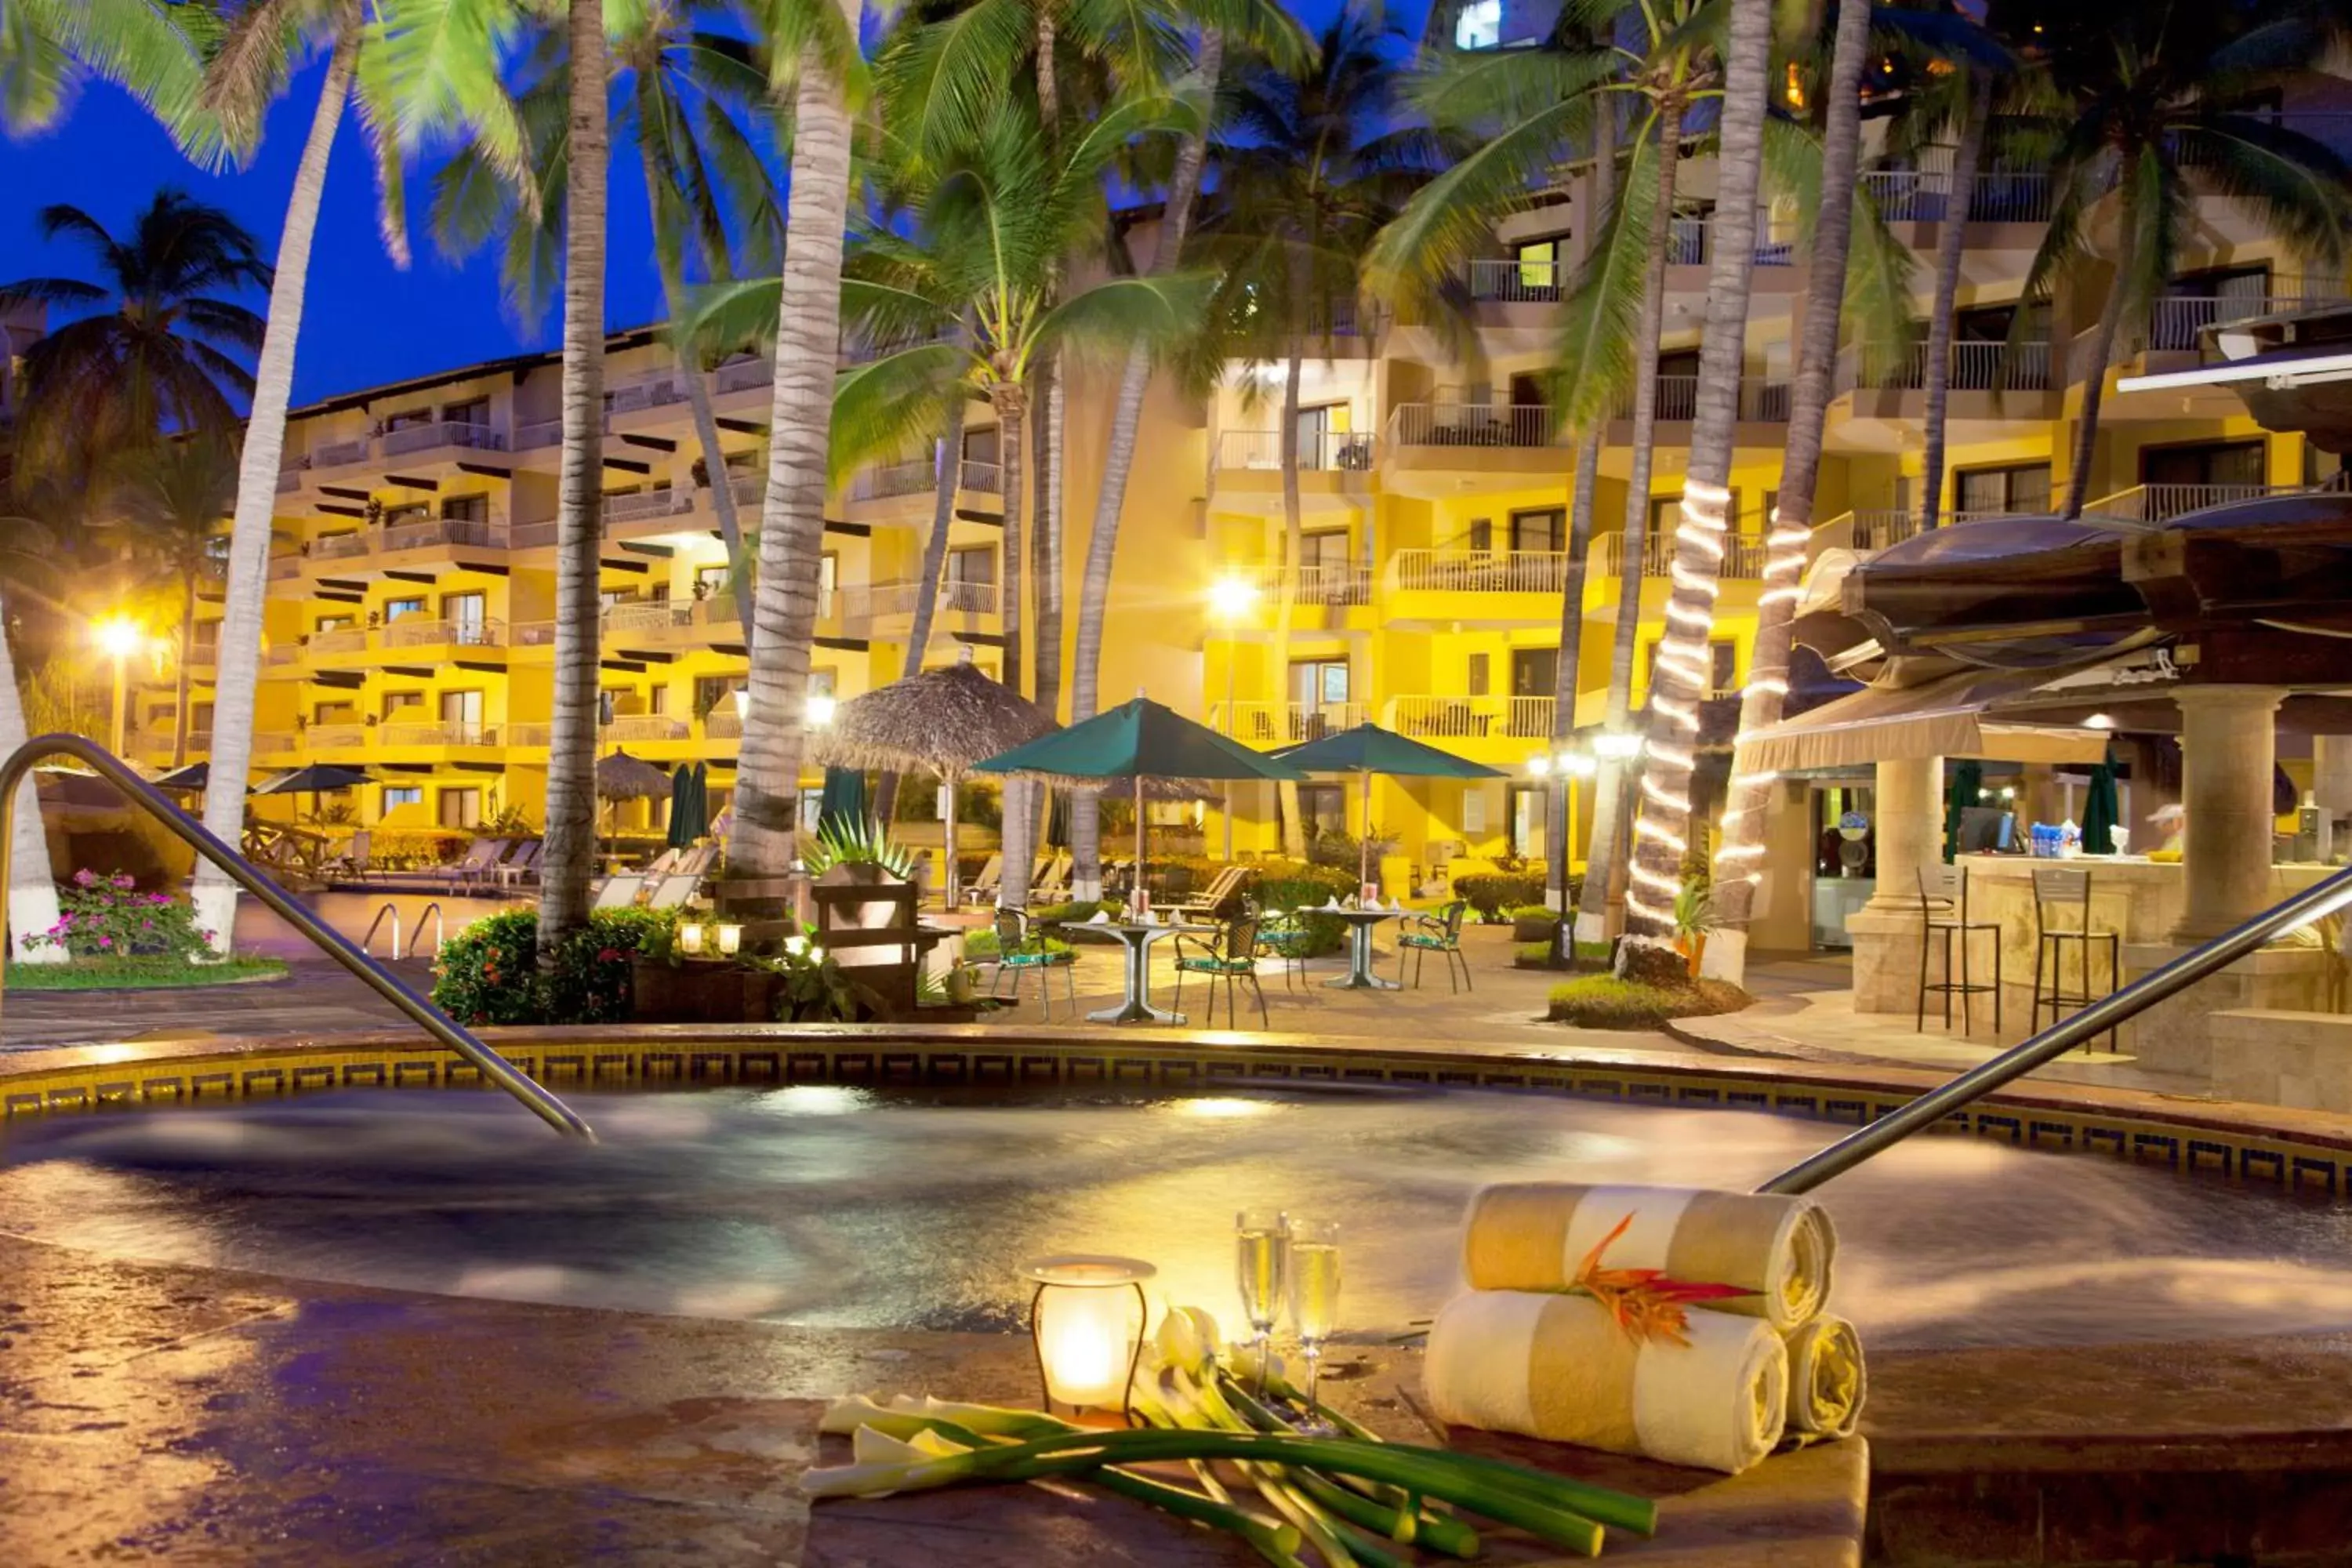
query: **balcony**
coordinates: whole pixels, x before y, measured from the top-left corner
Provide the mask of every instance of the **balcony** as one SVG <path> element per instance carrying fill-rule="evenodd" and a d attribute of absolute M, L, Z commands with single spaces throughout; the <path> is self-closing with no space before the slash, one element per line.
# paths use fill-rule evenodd
<path fill-rule="evenodd" d="M 369 648 L 370 634 L 366 627 L 350 626 L 317 632 L 310 635 L 306 647 L 312 657 L 365 653 Z"/>
<path fill-rule="evenodd" d="M 1668 241 L 1669 266 L 1700 267 L 1712 265 L 1717 246 L 1717 217 L 1711 215 L 1672 218 Z M 1793 265 L 1795 247 L 1789 240 L 1776 237 L 1774 226 L 1768 212 L 1759 212 L 1753 262 L 1757 268 L 1788 268 Z"/>
<path fill-rule="evenodd" d="M 1374 438 L 1369 432 L 1325 431 L 1302 434 L 1297 449 L 1297 462 L 1301 472 L 1369 472 L 1374 460 Z M 1217 471 L 1222 474 L 1239 471 L 1279 473 L 1282 465 L 1281 433 L 1275 430 L 1222 431 L 1214 448 Z"/>
<path fill-rule="evenodd" d="M 607 535 L 625 526 L 662 521 L 693 511 L 698 492 L 694 489 L 663 486 L 635 493 L 603 497 L 601 508 L 602 527 Z"/>
<path fill-rule="evenodd" d="M 1874 170 L 1864 173 L 1862 182 L 1885 222 L 1942 222 L 1952 202 L 1950 149 L 1937 149 L 1938 167 L 1918 170 Z M 2051 213 L 2050 184 L 2044 173 L 1981 172 L 1972 184 L 1968 205 L 1969 223 L 2043 225 Z"/>
<path fill-rule="evenodd" d="M 615 717 L 610 723 L 601 726 L 603 739 L 610 744 L 678 742 L 691 739 L 691 727 L 686 720 L 659 715 L 624 715 Z"/>
<path fill-rule="evenodd" d="M 291 493 L 299 489 L 312 461 L 308 456 L 285 458 L 277 479 L 276 489 L 278 494 Z"/>
<path fill-rule="evenodd" d="M 1568 269 L 1559 263 L 1503 258 L 1499 259 L 1473 259 L 1468 263 L 1465 281 L 1470 300 L 1480 302 L 1553 304 L 1563 297 Z"/>
<path fill-rule="evenodd" d="M 1230 704 L 1219 702 L 1210 706 L 1209 727 L 1243 743 L 1260 748 L 1297 744 L 1358 726 L 1369 721 L 1369 705 L 1356 702 L 1329 702 L 1311 704 L 1274 701 L 1240 701 Z"/>
<path fill-rule="evenodd" d="M 1791 390 L 1789 381 L 1743 376 L 1738 384 L 1737 418 L 1739 422 L 1785 424 L 1789 417 Z M 1695 421 L 1697 410 L 1699 378 L 1694 375 L 1666 375 L 1654 378 L 1654 418 L 1660 423 Z M 1620 397 L 1612 416 L 1621 420 L 1633 417 L 1633 395 L 1630 389 Z"/>
<path fill-rule="evenodd" d="M 310 466 L 315 471 L 368 462 L 372 455 L 372 440 L 366 437 L 344 441 L 324 444 L 313 449 L 310 456 Z"/>
<path fill-rule="evenodd" d="M 938 609 L 940 614 L 988 615 L 995 613 L 998 605 L 997 585 L 993 582 L 950 580 L 943 584 L 939 595 Z"/>
<path fill-rule="evenodd" d="M 387 430 L 380 439 L 380 451 L 384 459 L 445 449 L 505 451 L 507 445 L 505 437 L 492 426 L 469 422 L 432 419 Z"/>
<path fill-rule="evenodd" d="M 1549 450 L 1567 444 L 1551 409 L 1546 405 L 1515 404 L 1412 403 L 1397 405 L 1391 415 L 1386 437 L 1392 447 L 1466 447 Z"/>
<path fill-rule="evenodd" d="M 1260 619 L 1270 617 L 1286 590 L 1295 605 L 1330 607 L 1366 606 L 1373 602 L 1372 569 L 1359 563 L 1328 563 L 1309 564 L 1296 569 L 1267 565 L 1259 570 L 1256 584 L 1262 605 Z"/>
<path fill-rule="evenodd" d="M 682 373 L 673 368 L 625 380 L 606 389 L 604 400 L 607 417 L 633 414 L 687 403 L 689 395 Z"/>
<path fill-rule="evenodd" d="M 400 747 L 453 748 L 457 747 L 497 747 L 499 742 L 499 731 L 478 722 L 446 721 L 436 723 L 384 723 L 379 731 L 382 745 L 388 748 Z"/>
<path fill-rule="evenodd" d="M 853 479 L 848 499 L 853 501 L 871 501 L 919 494 L 935 493 L 939 480 L 935 458 L 929 456 L 862 468 Z"/>
<path fill-rule="evenodd" d="M 299 738 L 295 733 L 281 731 L 257 731 L 251 737 L 251 755 L 257 759 L 264 757 L 289 757 L 297 751 Z"/>
<path fill-rule="evenodd" d="M 318 563 L 355 560 L 403 552 L 448 548 L 506 549 L 509 532 L 502 521 L 475 521 L 457 519 L 423 519 L 410 521 L 398 521 L 313 539 L 303 545 L 299 557 L 272 558 L 271 578 L 299 574 L 299 563 L 291 573 L 280 570 L 278 560 Z"/>
<path fill-rule="evenodd" d="M 730 699 L 711 709 L 702 719 L 702 726 L 705 739 L 710 741 L 740 741 L 743 721 Z"/>
<path fill-rule="evenodd" d="M 365 749 L 369 732 L 368 725 L 356 722 L 311 723 L 302 732 L 302 741 L 308 751 L 314 755 L 331 752 L 360 752 Z"/>
<path fill-rule="evenodd" d="M 2299 485 L 2159 483 L 2137 486 L 2084 503 L 2084 513 L 2148 523 L 2161 522 L 2205 508 L 2275 497 L 2308 494 L 2310 488 Z"/>
<path fill-rule="evenodd" d="M 264 654 L 264 665 L 270 668 L 299 666 L 308 658 L 308 648 L 300 641 L 271 644 Z"/>
<path fill-rule="evenodd" d="M 2345 284 L 2336 279 L 2276 274 L 2264 280 L 2266 286 L 2263 293 L 2229 295 L 2173 294 L 2155 302 L 2147 329 L 2147 348 L 2157 353 L 2202 353 L 2204 330 L 2221 324 L 2344 304 L 2348 297 Z"/>
<path fill-rule="evenodd" d="M 1454 741 L 1511 740 L 1541 741 L 1550 737 L 1555 703 L 1551 696 L 1433 695 L 1395 696 L 1385 706 L 1382 723 L 1400 733 L 1420 739 Z"/>
<path fill-rule="evenodd" d="M 394 619 L 382 629 L 381 644 L 386 649 L 442 646 L 497 648 L 505 645 L 505 625 L 498 619 L 453 619 L 410 615 Z"/>
<path fill-rule="evenodd" d="M 518 453 L 539 450 L 561 447 L 563 439 L 563 424 L 560 418 L 519 424 L 516 427 L 512 449 Z M 608 410 L 602 422 L 602 432 L 610 435 L 612 428 L 611 414 Z"/>
<path fill-rule="evenodd" d="M 773 376 L 771 363 L 764 358 L 753 357 L 735 361 L 719 365 L 711 377 L 714 395 L 723 395 L 772 385 Z"/>
<path fill-rule="evenodd" d="M 959 488 L 967 491 L 1002 496 L 1003 487 L 1002 464 L 964 459 L 960 462 Z"/>
<path fill-rule="evenodd" d="M 1727 537 L 1717 581 L 1761 581 L 1767 550 L 1765 539 L 1758 534 L 1734 533 Z M 1664 527 L 1644 533 L 1642 574 L 1645 580 L 1670 580 L 1677 545 L 1675 519 L 1669 517 Z M 1587 574 L 1588 594 L 1595 583 L 1620 580 L 1623 574 L 1625 534 L 1612 531 L 1593 538 Z"/>
<path fill-rule="evenodd" d="M 1951 391 L 2006 392 L 2050 390 L 2051 384 L 2051 344 L 2044 340 L 2009 344 L 1991 342 L 1961 342 L 1951 343 L 1948 385 Z M 1852 346 L 1842 352 L 1838 362 L 1836 387 L 1842 393 L 1859 389 L 1916 390 L 1925 387 L 1928 345 L 1917 342 L 1894 356 L 1892 362 L 1868 366 Z"/>
<path fill-rule="evenodd" d="M 1430 592 L 1485 594 L 1560 595 L 1566 588 L 1569 557 L 1565 552 L 1503 552 L 1452 548 L 1400 550 L 1393 554 L 1391 571 L 1395 590 L 1405 593 Z"/>

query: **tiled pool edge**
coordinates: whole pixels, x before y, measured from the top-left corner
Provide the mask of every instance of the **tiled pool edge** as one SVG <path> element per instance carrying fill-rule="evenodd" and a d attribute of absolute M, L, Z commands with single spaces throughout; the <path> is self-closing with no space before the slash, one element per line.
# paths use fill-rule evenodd
<path fill-rule="evenodd" d="M 552 1089 L 707 1082 L 1008 1086 L 1057 1084 L 1195 1089 L 1264 1082 L 1390 1083 L 1558 1094 L 1631 1103 L 1751 1110 L 1852 1126 L 1885 1113 L 1942 1079 L 1915 1069 L 1586 1047 L 1401 1049 L 1387 1042 L 1200 1031 L 1144 1032 L 994 1026 L 657 1027 L 488 1029 L 483 1038 L 524 1071 Z M 2352 1118 L 2078 1084 L 2026 1081 L 1944 1121 L 1941 1131 L 2352 1199 Z M 210 1037 L 58 1048 L 0 1058 L 0 1114 L 7 1117 L 355 1088 L 478 1087 L 479 1071 L 415 1035 L 390 1031 L 238 1038 Z"/>

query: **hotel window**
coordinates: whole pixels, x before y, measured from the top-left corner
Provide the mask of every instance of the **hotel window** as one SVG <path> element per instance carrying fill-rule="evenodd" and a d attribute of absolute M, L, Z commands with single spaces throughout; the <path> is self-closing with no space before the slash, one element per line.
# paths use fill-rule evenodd
<path fill-rule="evenodd" d="M 996 551 L 994 546 L 958 547 L 950 552 L 946 564 L 946 579 L 950 584 L 992 584 L 995 582 Z"/>
<path fill-rule="evenodd" d="M 472 690 L 443 692 L 439 700 L 439 716 L 442 723 L 458 728 L 468 733 L 479 733 L 483 714 L 483 692 Z"/>
<path fill-rule="evenodd" d="M 404 597 L 386 601 L 383 609 L 383 620 L 387 625 L 411 616 L 423 616 L 426 602 L 421 597 Z"/>
<path fill-rule="evenodd" d="M 483 644 L 487 639 L 486 595 L 478 592 L 444 595 L 440 601 L 441 618 L 451 624 L 453 642 L 471 646 Z"/>
<path fill-rule="evenodd" d="M 481 788 L 474 786 L 440 788 L 436 793 L 436 821 L 441 827 L 453 829 L 468 829 L 478 826 L 481 820 Z"/>
<path fill-rule="evenodd" d="M 649 690 L 649 713 L 658 716 L 667 714 L 669 688 L 664 685 L 655 685 Z"/>
<path fill-rule="evenodd" d="M 1516 283 L 1526 297 L 1545 298 L 1548 291 L 1556 292 L 1562 280 L 1561 268 L 1566 258 L 1566 237 L 1548 237 L 1543 238 L 1520 242 L 1515 247 Z"/>
<path fill-rule="evenodd" d="M 1297 791 L 1302 823 L 1308 837 L 1347 833 L 1347 791 L 1343 785 L 1309 784 L 1298 786 Z"/>
<path fill-rule="evenodd" d="M 383 430 L 389 432 L 419 426 L 431 423 L 434 415 L 430 408 L 416 408 L 388 416 L 383 422 Z"/>
<path fill-rule="evenodd" d="M 964 462 L 994 465 L 1000 461 L 1000 440 L 998 428 L 992 426 L 965 430 L 963 434 L 961 457 Z"/>
<path fill-rule="evenodd" d="M 836 691 L 837 673 L 833 668 L 813 668 L 809 674 L 807 689 L 811 696 L 834 697 Z"/>
<path fill-rule="evenodd" d="M 433 509 L 429 504 L 419 502 L 387 508 L 383 513 L 382 523 L 388 528 L 412 525 L 433 521 Z"/>
<path fill-rule="evenodd" d="M 1736 641 L 1717 639 L 1709 644 L 1709 682 L 1707 689 L 1699 695 L 1705 697 L 1729 695 L 1737 689 L 1738 654 Z M 1643 661 L 1643 679 L 1645 688 L 1654 688 L 1656 678 L 1656 665 L 1662 645 L 1662 640 L 1652 640 L 1646 644 Z"/>
<path fill-rule="evenodd" d="M 1503 11 L 1502 0 L 1469 0 L 1457 15 L 1454 32 L 1456 48 L 1466 50 L 1494 48 L 1500 43 Z"/>
<path fill-rule="evenodd" d="M 490 417 L 490 405 L 488 398 L 477 398 L 446 405 L 442 409 L 440 417 L 445 423 L 482 426 L 488 426 Z"/>
<path fill-rule="evenodd" d="M 316 617 L 313 628 L 314 633 L 322 634 L 352 627 L 356 624 L 354 616 L 348 615 L 331 615 Z"/>
<path fill-rule="evenodd" d="M 742 678 L 731 676 L 703 676 L 695 678 L 694 693 L 694 711 L 698 718 L 724 706 L 728 707 L 730 712 L 734 693 L 743 686 Z"/>
<path fill-rule="evenodd" d="M 422 691 L 389 691 L 383 697 L 382 718 L 386 721 L 394 721 L 396 716 L 412 710 L 420 713 L 425 706 L 425 695 Z"/>
<path fill-rule="evenodd" d="M 356 704 L 349 700 L 318 700 L 313 707 L 312 721 L 314 724 L 345 724 L 355 722 L 359 717 Z"/>
<path fill-rule="evenodd" d="M 209 701 L 200 701 L 193 704 L 191 710 L 191 734 L 208 736 L 213 729 L 215 704 Z"/>
<path fill-rule="evenodd" d="M 1486 653 L 1475 653 L 1468 656 L 1465 679 L 1465 691 L 1468 696 L 1480 697 L 1489 695 L 1491 687 L 1491 656 Z"/>
<path fill-rule="evenodd" d="M 1653 552 L 1665 552 L 1665 556 L 1654 554 L 1652 559 L 1658 562 L 1672 554 L 1674 536 L 1682 521 L 1681 505 L 1683 496 L 1678 493 L 1672 496 L 1653 498 L 1650 506 L 1649 534 L 1653 543 L 1649 546 Z M 1726 516 L 1727 525 L 1739 515 L 1741 494 L 1736 489 L 1731 491 Z"/>
<path fill-rule="evenodd" d="M 2260 487 L 2266 479 L 2266 455 L 2264 440 L 2257 438 L 2244 441 L 2190 444 L 2146 448 L 2140 454 L 2140 479 L 2147 485 L 2211 487 Z"/>
<path fill-rule="evenodd" d="M 448 497 L 441 502 L 440 516 L 445 521 L 487 523 L 490 519 L 489 498 L 484 494 Z"/>
<path fill-rule="evenodd" d="M 1514 513 L 1509 518 L 1512 552 L 1558 552 L 1565 549 L 1566 515 L 1559 508 Z"/>
<path fill-rule="evenodd" d="M 423 802 L 423 791 L 421 786 L 403 786 L 384 785 L 382 790 L 380 804 L 380 814 L 386 814 L 404 806 L 421 805 Z"/>
<path fill-rule="evenodd" d="M 1465 544 L 1469 551 L 1479 553 L 1492 552 L 1493 545 L 1493 522 L 1491 519 L 1478 518 L 1471 521 L 1465 535 Z"/>
<path fill-rule="evenodd" d="M 726 563 L 700 565 L 696 570 L 694 583 L 708 595 L 717 595 L 724 592 L 730 579 L 731 570 Z M 824 559 L 830 563 L 835 558 L 828 554 Z"/>
<path fill-rule="evenodd" d="M 2049 511 L 2051 500 L 2051 465 L 2038 464 L 1961 469 L 1955 474 L 1955 511 L 1960 514 L 1982 513 L 2033 515 Z"/>
<path fill-rule="evenodd" d="M 1306 568 L 1343 567 L 1349 563 L 1350 535 L 1345 528 L 1306 532 L 1301 537 L 1300 565 Z"/>

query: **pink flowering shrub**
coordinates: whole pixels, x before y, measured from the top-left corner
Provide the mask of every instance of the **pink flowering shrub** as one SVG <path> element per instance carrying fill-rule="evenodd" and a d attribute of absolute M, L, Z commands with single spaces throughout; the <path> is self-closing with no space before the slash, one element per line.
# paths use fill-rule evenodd
<path fill-rule="evenodd" d="M 69 886 L 59 889 L 60 919 L 48 931 L 29 937 L 27 945 L 63 947 L 73 958 L 195 957 L 208 950 L 212 934 L 197 926 L 190 902 L 167 892 L 137 892 L 134 879 L 122 872 L 101 875 L 85 868 L 76 872 Z"/>

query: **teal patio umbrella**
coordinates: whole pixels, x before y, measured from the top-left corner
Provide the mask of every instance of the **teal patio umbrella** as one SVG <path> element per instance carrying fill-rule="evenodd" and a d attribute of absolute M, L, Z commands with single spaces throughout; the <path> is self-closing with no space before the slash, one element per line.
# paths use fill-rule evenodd
<path fill-rule="evenodd" d="M 684 850 L 708 832 L 707 770 L 702 763 L 677 766 L 671 773 L 669 819 L 666 843 L 670 848 Z"/>
<path fill-rule="evenodd" d="M 1055 784 L 1085 784 L 1115 779 L 1132 780 L 1136 821 L 1137 873 L 1139 879 L 1145 861 L 1144 783 L 1147 779 L 1263 780 L 1297 783 L 1305 775 L 1285 761 L 1256 752 L 1140 695 L 1123 705 L 974 764 L 977 772 L 1034 777 Z"/>
<path fill-rule="evenodd" d="M 2082 849 L 2086 853 L 2106 855 L 2115 853 L 2113 832 L 2119 821 L 2119 800 L 2113 762 L 2103 759 L 2090 773 L 2080 830 Z"/>
<path fill-rule="evenodd" d="M 1975 759 L 1962 759 L 1954 765 L 1948 797 L 1945 823 L 1944 858 L 1948 864 L 1956 860 L 1962 814 L 1967 809 L 1979 805 L 1982 787 L 1982 764 Z"/>
<path fill-rule="evenodd" d="M 1369 722 L 1342 731 L 1275 752 L 1274 756 L 1306 773 L 1355 773 L 1359 778 L 1363 826 L 1360 860 L 1360 886 L 1368 881 L 1371 831 L 1370 779 L 1375 773 L 1395 776 L 1486 779 L 1507 776 L 1500 771 L 1457 756 Z"/>
<path fill-rule="evenodd" d="M 860 769 L 828 764 L 820 798 L 817 826 L 821 836 L 833 824 L 856 825 L 868 816 L 870 810 L 865 775 Z"/>

